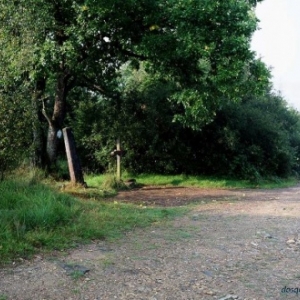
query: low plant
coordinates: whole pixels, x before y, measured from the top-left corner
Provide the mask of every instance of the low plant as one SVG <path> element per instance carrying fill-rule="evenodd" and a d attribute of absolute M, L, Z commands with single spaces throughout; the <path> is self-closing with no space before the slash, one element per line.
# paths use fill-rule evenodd
<path fill-rule="evenodd" d="M 118 180 L 115 175 L 111 174 L 106 174 L 104 180 L 102 184 L 102 188 L 105 190 L 126 190 L 127 188 L 128 187 L 124 184 L 123 180 Z"/>

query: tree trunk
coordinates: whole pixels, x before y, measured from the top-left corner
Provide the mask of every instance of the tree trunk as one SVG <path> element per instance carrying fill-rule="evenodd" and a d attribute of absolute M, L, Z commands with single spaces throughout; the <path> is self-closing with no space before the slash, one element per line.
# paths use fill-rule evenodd
<path fill-rule="evenodd" d="M 34 168 L 38 168 L 42 167 L 42 148 L 41 133 L 39 120 L 38 115 L 38 107 L 37 100 L 35 97 L 32 101 L 32 135 L 33 141 L 31 159 L 31 166 Z"/>
<path fill-rule="evenodd" d="M 45 88 L 46 82 L 45 78 L 38 81 L 36 87 L 32 100 L 32 139 L 33 137 L 31 160 L 31 166 L 34 168 L 42 168 L 46 167 L 45 158 L 45 147 L 44 136 L 41 124 L 42 117 L 39 102 L 44 95 Z"/>
<path fill-rule="evenodd" d="M 60 73 L 57 79 L 57 83 L 55 100 L 53 113 L 51 119 L 46 113 L 44 109 L 44 115 L 48 122 L 49 128 L 48 126 L 47 145 L 47 149 L 46 149 L 48 161 L 50 167 L 55 163 L 57 158 L 58 142 L 57 132 L 62 129 L 66 113 L 66 103 L 67 89 L 67 85 L 69 78 L 69 73 L 65 70 Z"/>
<path fill-rule="evenodd" d="M 48 130 L 47 141 L 47 145 L 46 149 L 48 162 L 50 168 L 56 161 L 58 145 L 58 141 L 57 134 L 58 130 L 56 126 L 55 126 L 53 122 L 52 121 L 49 125 Z"/>

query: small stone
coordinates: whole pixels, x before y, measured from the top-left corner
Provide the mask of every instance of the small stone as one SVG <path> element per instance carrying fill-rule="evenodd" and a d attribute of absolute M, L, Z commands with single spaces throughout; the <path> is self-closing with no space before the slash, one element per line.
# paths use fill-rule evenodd
<path fill-rule="evenodd" d="M 202 271 L 206 276 L 213 277 L 213 273 L 211 271 L 205 270 L 203 271 Z"/>
<path fill-rule="evenodd" d="M 59 263 L 60 266 L 66 271 L 67 275 L 71 275 L 75 272 L 81 275 L 83 275 L 90 271 L 89 269 L 83 266 L 75 264 L 76 265 L 71 264 Z"/>
<path fill-rule="evenodd" d="M 146 291 L 145 290 L 145 288 L 141 286 L 137 288 L 137 291 L 142 292 Z"/>
<path fill-rule="evenodd" d="M 290 239 L 285 243 L 290 244 L 295 244 L 296 241 L 294 239 Z"/>
<path fill-rule="evenodd" d="M 264 238 L 268 239 L 272 239 L 273 237 L 273 236 L 267 233 L 264 235 Z"/>
<path fill-rule="evenodd" d="M 216 294 L 214 291 L 208 290 L 210 291 L 206 291 L 205 294 L 207 295 L 211 295 L 212 296 Z"/>

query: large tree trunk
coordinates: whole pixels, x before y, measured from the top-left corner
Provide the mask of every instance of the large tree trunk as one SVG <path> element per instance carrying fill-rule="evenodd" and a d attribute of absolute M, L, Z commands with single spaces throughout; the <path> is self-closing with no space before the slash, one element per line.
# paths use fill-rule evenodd
<path fill-rule="evenodd" d="M 68 90 L 67 86 L 69 78 L 69 74 L 64 70 L 59 74 L 57 79 L 56 94 L 54 104 L 54 108 L 53 113 L 51 118 L 46 114 L 45 109 L 43 112 L 48 122 L 47 148 L 46 149 L 48 161 L 50 167 L 55 164 L 57 158 L 58 142 L 57 132 L 62 129 L 66 113 L 66 104 L 67 90 Z"/>
<path fill-rule="evenodd" d="M 57 79 L 56 94 L 54 104 L 54 108 L 53 113 L 51 118 L 49 118 L 44 107 L 43 112 L 48 122 L 47 150 L 47 154 L 49 166 L 50 170 L 55 163 L 57 158 L 58 150 L 58 144 L 59 140 L 57 134 L 60 129 L 61 131 L 63 126 L 66 113 L 66 104 L 67 94 L 71 87 L 70 76 L 67 70 L 62 67 L 60 68 L 63 70 L 59 75 Z M 70 159 L 72 159 L 72 168 L 70 168 L 70 175 L 72 182 L 77 183 L 84 184 L 84 181 L 82 171 L 79 160 L 76 153 L 76 148 L 74 138 L 70 139 L 67 142 L 66 147 L 69 152 Z M 65 139 L 69 135 L 65 134 Z"/>

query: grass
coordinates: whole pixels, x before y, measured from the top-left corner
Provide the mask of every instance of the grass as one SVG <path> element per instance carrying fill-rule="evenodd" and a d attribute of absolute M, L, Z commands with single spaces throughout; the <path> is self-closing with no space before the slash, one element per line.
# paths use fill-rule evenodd
<path fill-rule="evenodd" d="M 85 276 L 84 275 L 82 272 L 78 271 L 74 270 L 76 271 L 73 271 L 70 275 L 73 280 L 77 280 Z"/>
<path fill-rule="evenodd" d="M 185 212 L 183 208 L 144 208 L 137 206 L 115 202 L 111 203 L 90 199 L 81 200 L 64 193 L 57 192 L 49 187 L 39 183 L 31 183 L 23 181 L 2 181 L 0 185 L 0 193 L 1 197 L 0 204 L 0 262 L 4 263 L 18 258 L 27 258 L 37 252 L 44 251 L 61 250 L 75 246 L 79 243 L 87 242 L 93 239 L 112 239 L 120 237 L 123 233 L 136 227 L 145 227 L 153 223 L 157 223 L 167 218 L 172 218 Z"/>
<path fill-rule="evenodd" d="M 186 186 L 204 188 L 275 188 L 286 187 L 295 185 L 297 182 L 296 178 L 280 179 L 278 178 L 262 179 L 257 182 L 253 182 L 249 180 L 240 180 L 236 179 L 215 177 L 203 176 L 197 176 L 177 175 L 173 176 L 169 175 L 160 175 L 142 174 L 137 177 L 139 183 L 147 185 L 155 185 L 178 186 Z"/>
<path fill-rule="evenodd" d="M 249 180 L 240 180 L 236 179 L 201 176 L 173 175 L 142 174 L 136 176 L 128 174 L 124 174 L 123 179 L 135 178 L 139 184 L 145 185 L 168 186 L 183 186 L 188 187 L 211 188 L 279 188 L 292 186 L 296 184 L 298 180 L 294 178 L 281 179 L 276 177 L 267 179 L 261 179 L 256 182 L 253 182 Z M 90 186 L 101 186 L 107 179 L 107 175 L 90 175 L 86 177 L 87 184 Z"/>

